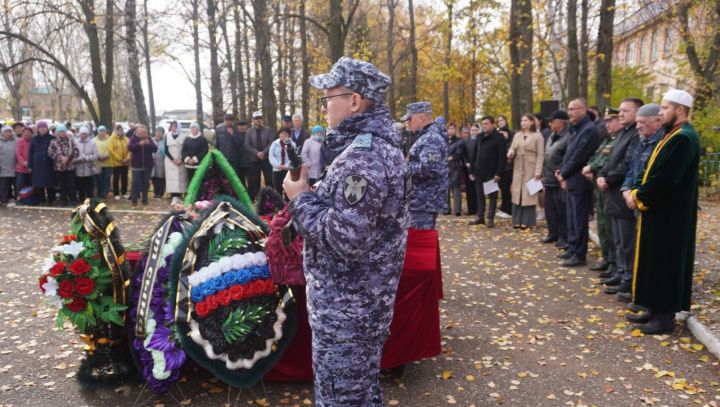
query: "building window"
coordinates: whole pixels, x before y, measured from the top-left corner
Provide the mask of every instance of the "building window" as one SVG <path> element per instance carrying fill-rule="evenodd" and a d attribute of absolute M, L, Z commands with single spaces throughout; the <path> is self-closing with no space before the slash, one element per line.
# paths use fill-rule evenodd
<path fill-rule="evenodd" d="M 22 107 L 21 110 L 22 119 L 30 118 L 30 111 L 29 107 Z"/>
<path fill-rule="evenodd" d="M 672 30 L 669 26 L 665 30 L 665 36 L 664 40 L 663 53 L 665 57 L 669 57 L 672 52 L 673 45 L 672 42 Z"/>
<path fill-rule="evenodd" d="M 640 40 L 639 53 L 639 64 L 641 65 L 645 62 L 646 58 L 647 50 L 647 36 L 643 35 Z"/>
<path fill-rule="evenodd" d="M 649 100 L 654 100 L 655 87 L 652 85 L 651 85 L 647 87 L 645 92 L 646 94 L 646 99 Z"/>
<path fill-rule="evenodd" d="M 636 52 L 635 41 L 630 41 L 632 42 L 629 42 L 626 48 L 626 58 L 625 62 L 627 66 L 631 66 L 635 64 Z"/>
<path fill-rule="evenodd" d="M 656 30 L 652 32 L 651 42 L 650 57 L 650 61 L 653 62 L 657 61 L 659 52 L 658 39 L 658 31 Z"/>

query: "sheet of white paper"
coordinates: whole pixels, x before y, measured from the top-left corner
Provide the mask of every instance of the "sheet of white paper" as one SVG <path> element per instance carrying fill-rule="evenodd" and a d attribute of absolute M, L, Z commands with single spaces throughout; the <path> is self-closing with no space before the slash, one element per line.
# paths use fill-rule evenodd
<path fill-rule="evenodd" d="M 496 192 L 500 189 L 499 188 L 498 184 L 494 179 L 483 183 L 483 187 L 484 195 L 488 195 L 492 193 Z"/>
<path fill-rule="evenodd" d="M 542 182 L 534 178 L 527 182 L 527 185 L 528 191 L 531 196 L 542 190 L 543 188 Z"/>

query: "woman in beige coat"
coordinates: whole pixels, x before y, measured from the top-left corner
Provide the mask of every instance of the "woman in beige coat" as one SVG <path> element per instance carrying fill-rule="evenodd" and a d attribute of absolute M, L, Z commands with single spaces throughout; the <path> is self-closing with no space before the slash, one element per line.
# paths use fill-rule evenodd
<path fill-rule="evenodd" d="M 538 202 L 538 194 L 530 195 L 527 185 L 527 182 L 534 178 L 540 181 L 542 172 L 544 155 L 544 138 L 536 129 L 532 114 L 525 114 L 521 120 L 521 129 L 515 135 L 507 155 L 509 160 L 514 158 L 514 168 L 511 189 L 513 206 L 512 210 L 513 228 L 525 228 L 536 225 L 536 206 Z"/>

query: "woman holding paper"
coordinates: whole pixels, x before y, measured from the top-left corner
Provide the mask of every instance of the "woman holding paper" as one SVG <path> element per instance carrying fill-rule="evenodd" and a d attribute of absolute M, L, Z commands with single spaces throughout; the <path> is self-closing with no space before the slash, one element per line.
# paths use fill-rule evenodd
<path fill-rule="evenodd" d="M 525 228 L 536 225 L 536 216 L 535 207 L 538 203 L 538 188 L 541 179 L 544 155 L 544 140 L 542 135 L 536 130 L 533 114 L 525 114 L 521 120 L 521 130 L 516 133 L 507 154 L 508 159 L 514 159 L 513 178 L 511 189 L 513 206 L 512 215 L 514 228 Z"/>

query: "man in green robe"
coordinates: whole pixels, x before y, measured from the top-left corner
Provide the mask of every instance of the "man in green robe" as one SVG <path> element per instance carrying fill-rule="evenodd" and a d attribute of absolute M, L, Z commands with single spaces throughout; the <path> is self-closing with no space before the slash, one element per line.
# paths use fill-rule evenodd
<path fill-rule="evenodd" d="M 698 202 L 698 172 L 700 152 L 699 138 L 694 128 L 688 121 L 689 113 L 692 106 L 692 96 L 684 91 L 672 89 L 664 95 L 661 107 L 662 121 L 667 133 L 658 143 L 651 156 L 640 184 L 635 188 L 623 194 L 629 207 L 641 211 L 638 223 L 632 290 L 634 303 L 648 308 L 652 316 L 648 322 L 637 327 L 645 334 L 658 334 L 672 332 L 674 328 L 674 316 L 677 311 L 690 310 Z"/>
<path fill-rule="evenodd" d="M 619 120 L 619 110 L 608 106 L 605 113 L 605 125 L 608 136 L 603 139 L 597 151 L 590 159 L 587 164 L 583 169 L 583 175 L 593 183 L 593 187 L 595 200 L 595 213 L 598 235 L 602 256 L 602 260 L 599 264 L 589 267 L 590 270 L 603 272 L 599 275 L 601 279 L 608 279 L 614 276 L 615 272 L 616 261 L 615 256 L 616 252 L 613 239 L 611 223 L 605 213 L 605 201 L 604 192 L 599 189 L 594 179 L 607 161 L 617 134 L 622 130 L 622 126 Z"/>

